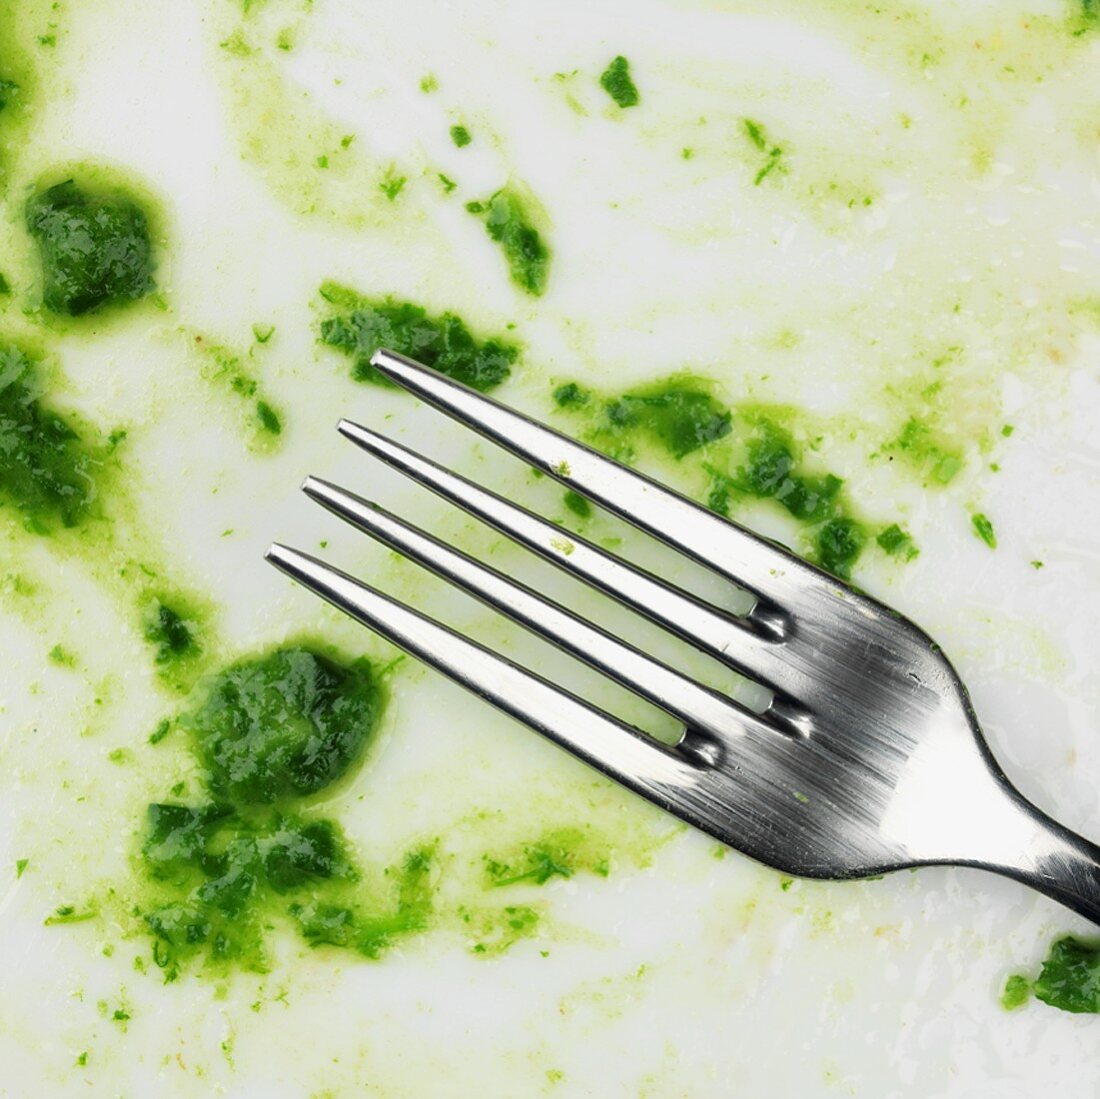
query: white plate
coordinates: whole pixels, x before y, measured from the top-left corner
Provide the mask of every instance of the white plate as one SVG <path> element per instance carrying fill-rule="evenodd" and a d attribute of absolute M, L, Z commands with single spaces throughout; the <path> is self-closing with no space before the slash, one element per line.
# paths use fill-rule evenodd
<path fill-rule="evenodd" d="M 216 606 L 220 659 L 307 633 L 386 659 L 386 647 L 292 588 L 259 560 L 272 537 L 309 549 L 325 538 L 328 557 L 563 675 L 564 665 L 309 506 L 294 489 L 307 471 L 342 482 L 563 592 L 574 591 L 435 502 L 381 472 L 331 430 L 342 414 L 387 430 L 553 511 L 559 496 L 399 394 L 353 383 L 340 356 L 315 344 L 323 280 L 456 311 L 482 333 L 513 333 L 526 349 L 500 397 L 547 416 L 551 383 L 576 378 L 613 393 L 684 368 L 716 380 L 727 400 L 791 403 L 807 410 L 818 463 L 844 475 L 862 516 L 909 526 L 922 555 L 905 567 L 869 553 L 856 578 L 936 635 L 961 670 L 999 758 L 1024 792 L 1072 826 L 1100 835 L 1096 788 L 1098 559 L 1097 324 L 1088 318 L 1100 297 L 1100 193 L 1096 131 L 1100 29 L 1074 38 L 1062 3 L 885 5 L 882 14 L 825 3 L 599 4 L 270 2 L 244 17 L 230 0 L 153 5 L 122 0 L 58 11 L 29 2 L 27 19 L 57 22 L 57 47 L 39 49 L 47 100 L 9 185 L 6 239 L 20 241 L 19 189 L 59 163 L 94 159 L 126 168 L 163 200 L 168 235 L 159 277 L 169 307 L 36 335 L 62 371 L 55 400 L 105 430 L 126 426 L 129 496 L 108 538 L 91 553 L 7 532 L 0 644 L 0 867 L 30 859 L 21 879 L 0 868 L 0 1084 L 8 1094 L 512 1096 L 530 1094 L 688 1096 L 1095 1096 L 1100 1080 L 1091 1021 L 1034 1004 L 1008 1015 L 997 1002 L 1008 973 L 1035 970 L 1053 935 L 1087 926 L 1019 886 L 971 871 L 931 870 L 851 885 L 793 883 L 684 830 L 408 661 L 395 672 L 384 731 L 354 783 L 327 805 L 372 867 L 424 838 L 440 838 L 446 904 L 484 903 L 479 856 L 563 823 L 585 828 L 612 849 L 613 872 L 514 888 L 515 900 L 544 909 L 541 932 L 497 958 L 476 957 L 452 920 L 369 963 L 275 937 L 281 961 L 269 976 L 216 981 L 188 971 L 173 985 L 133 969 L 150 945 L 125 917 L 143 808 L 188 770 L 183 744 L 145 745 L 150 730 L 180 702 L 157 681 L 135 607 L 137 574 L 107 579 L 128 561 L 152 561 Z M 543 299 L 520 295 L 467 202 L 511 179 L 522 182 L 545 208 L 554 264 Z M 242 404 L 211 372 L 194 336 L 237 350 L 287 419 L 284 445 L 272 455 L 250 451 Z M 965 450 L 965 471 L 937 489 L 882 448 L 921 407 Z M 597 76 L 616 53 L 629 57 L 643 102 L 621 112 L 600 89 Z M 759 155 L 743 127 L 755 118 L 784 149 L 782 168 L 754 187 Z M 43 918 L 63 903 L 95 905 L 99 918 L 44 928 Z M 991 552 L 970 529 L 976 510 L 993 518 L 1000 543 Z M 390 163 L 409 183 L 392 204 L 376 188 Z M 773 535 L 796 533 L 764 506 L 744 516 Z M 75 671 L 47 661 L 55 643 L 77 654 Z M 252 323 L 276 325 L 270 344 L 253 346 Z M 463 122 L 475 141 L 457 150 L 447 131 Z M 662 473 L 700 487 L 691 462 Z M 19 595 L 14 574 L 37 585 L 38 596 Z M 26 332 L 16 301 L 4 325 Z M 460 182 L 444 196 L 436 172 Z"/>

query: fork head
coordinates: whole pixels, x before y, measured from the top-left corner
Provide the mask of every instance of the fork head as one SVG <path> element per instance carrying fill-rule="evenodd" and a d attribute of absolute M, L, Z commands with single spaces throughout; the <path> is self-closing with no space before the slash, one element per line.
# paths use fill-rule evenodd
<path fill-rule="evenodd" d="M 1020 877 L 1033 876 L 1048 851 L 1049 823 L 1010 786 L 986 747 L 962 682 L 939 648 L 910 621 L 788 551 L 556 431 L 395 353 L 378 352 L 372 364 L 392 381 L 747 592 L 746 613 L 732 614 L 474 484 L 400 444 L 357 424 L 342 422 L 340 430 L 363 449 L 562 568 L 772 690 L 772 702 L 758 714 L 373 504 L 326 482 L 309 479 L 304 490 L 330 510 L 681 719 L 684 732 L 678 744 L 667 746 L 529 671 L 314 558 L 276 544 L 267 555 L 276 566 L 360 621 L 638 793 L 720 840 L 780 871 L 802 876 L 848 879 L 936 861 L 981 865 Z"/>

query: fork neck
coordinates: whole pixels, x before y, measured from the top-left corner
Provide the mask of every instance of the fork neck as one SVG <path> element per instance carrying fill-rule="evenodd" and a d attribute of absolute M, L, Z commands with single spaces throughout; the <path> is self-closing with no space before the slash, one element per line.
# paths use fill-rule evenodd
<path fill-rule="evenodd" d="M 1015 855 L 977 864 L 1019 881 L 1043 893 L 1096 924 L 1100 924 L 1100 847 L 1055 821 L 1010 787 L 1008 791 L 1018 813 L 1015 826 L 1001 838 L 1016 848 Z"/>

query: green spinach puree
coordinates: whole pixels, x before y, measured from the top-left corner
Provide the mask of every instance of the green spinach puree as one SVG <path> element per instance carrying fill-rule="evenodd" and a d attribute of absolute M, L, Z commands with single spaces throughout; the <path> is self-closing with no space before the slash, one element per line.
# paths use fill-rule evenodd
<path fill-rule="evenodd" d="M 89 514 L 95 497 L 96 475 L 103 461 L 98 450 L 84 439 L 75 421 L 51 409 L 45 401 L 38 363 L 20 346 L 0 342 L 0 502 L 17 510 L 28 530 L 43 535 L 56 526 L 74 527 Z"/>
<path fill-rule="evenodd" d="M 337 309 L 335 314 L 323 320 L 320 327 L 320 342 L 344 352 L 353 359 L 352 376 L 359 381 L 389 384 L 370 364 L 370 358 L 377 349 L 384 348 L 405 354 L 479 391 L 487 391 L 496 387 L 508 377 L 519 350 L 516 345 L 497 338 L 478 340 L 459 316 L 447 311 L 435 317 L 419 305 L 390 299 L 368 299 L 335 284 L 327 283 L 321 289 L 322 298 Z"/>
<path fill-rule="evenodd" d="M 107 305 L 122 304 L 142 298 L 155 289 L 153 274 L 155 265 L 147 215 L 137 201 L 121 190 L 100 191 L 86 188 L 71 178 L 33 194 L 26 204 L 26 226 L 38 245 L 42 271 L 44 306 L 55 313 L 76 317 Z"/>
<path fill-rule="evenodd" d="M 154 898 L 141 912 L 154 940 L 154 959 L 172 980 L 184 962 L 194 959 L 263 971 L 269 962 L 264 940 L 274 914 L 291 921 L 311 945 L 340 945 L 376 957 L 395 935 L 423 926 L 430 906 L 428 849 L 415 850 L 387 875 L 391 894 L 382 912 L 364 911 L 345 887 L 361 877 L 338 825 L 311 812 L 308 798 L 328 790 L 359 762 L 375 732 L 384 703 L 383 692 L 368 661 L 343 662 L 308 645 L 296 645 L 239 662 L 208 678 L 197 705 L 179 717 L 175 725 L 188 733 L 201 770 L 203 796 L 191 804 L 166 802 L 149 805 L 140 861 Z M 162 741 L 168 730 L 161 726 L 153 736 Z"/>

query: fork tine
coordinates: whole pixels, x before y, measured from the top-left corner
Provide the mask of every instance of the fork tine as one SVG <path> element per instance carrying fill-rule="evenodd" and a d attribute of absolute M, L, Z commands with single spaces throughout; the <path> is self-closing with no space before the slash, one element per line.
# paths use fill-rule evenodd
<path fill-rule="evenodd" d="M 317 559 L 286 546 L 274 543 L 264 555 L 274 566 L 339 609 L 396 645 L 617 781 L 672 811 L 675 792 L 696 783 L 696 770 L 680 751 L 663 745 L 503 657 Z"/>
<path fill-rule="evenodd" d="M 748 726 L 766 733 L 765 723 L 753 713 L 597 627 L 563 607 L 407 523 L 377 505 L 321 479 L 308 477 L 302 491 L 333 513 L 519 623 L 567 651 L 679 719 L 691 728 L 730 735 L 743 734 Z"/>
<path fill-rule="evenodd" d="M 394 382 L 575 490 L 582 492 L 627 521 L 686 554 L 762 599 L 782 604 L 785 597 L 820 579 L 820 574 L 795 555 L 590 448 L 408 358 L 387 350 L 379 350 L 371 357 L 371 364 Z M 784 617 L 778 606 L 760 608 L 758 614 L 781 627 Z"/>
<path fill-rule="evenodd" d="M 616 556 L 450 471 L 411 450 L 360 425 L 344 420 L 338 430 L 361 448 L 510 537 L 558 567 L 590 583 L 635 612 L 644 615 L 700 649 L 778 692 L 793 674 L 778 645 L 750 619 L 728 615 Z"/>

